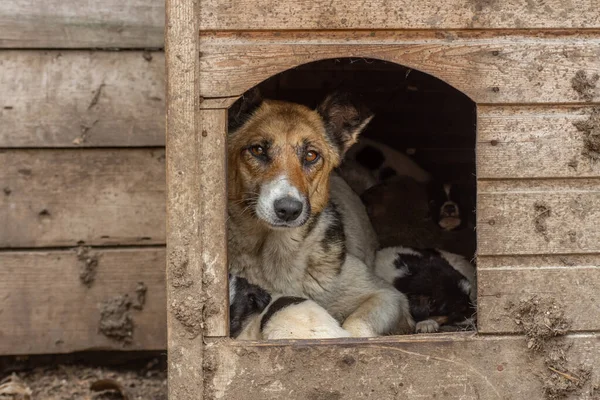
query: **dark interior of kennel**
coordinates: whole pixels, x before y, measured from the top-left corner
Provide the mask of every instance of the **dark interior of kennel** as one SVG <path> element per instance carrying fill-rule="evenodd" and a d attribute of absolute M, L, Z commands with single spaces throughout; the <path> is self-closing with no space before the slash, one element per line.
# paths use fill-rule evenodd
<path fill-rule="evenodd" d="M 462 211 L 468 218 L 468 222 L 457 232 L 441 232 L 449 251 L 460 253 L 469 258 L 474 255 L 476 246 L 475 227 L 476 174 L 475 161 L 476 120 L 476 104 L 461 92 L 444 82 L 427 74 L 392 63 L 378 60 L 342 58 L 313 62 L 285 71 L 270 78 L 258 85 L 262 97 L 297 102 L 313 108 L 331 91 L 342 88 L 360 95 L 375 116 L 362 135 L 386 144 L 409 156 L 438 181 L 459 186 L 462 197 Z M 386 219 L 389 223 L 388 231 L 401 222 L 395 221 L 393 211 Z M 382 245 L 414 245 L 411 243 L 394 243 L 384 238 Z M 394 208 L 394 202 L 385 205 L 390 209 Z M 402 209 L 394 214 L 402 214 Z"/>

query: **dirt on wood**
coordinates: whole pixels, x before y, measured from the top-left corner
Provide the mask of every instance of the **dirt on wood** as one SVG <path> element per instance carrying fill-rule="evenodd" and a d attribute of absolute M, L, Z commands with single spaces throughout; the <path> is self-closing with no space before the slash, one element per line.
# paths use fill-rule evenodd
<path fill-rule="evenodd" d="M 167 378 L 165 370 L 157 368 L 157 363 L 149 363 L 146 367 L 135 370 L 127 370 L 77 365 L 60 365 L 48 367 L 38 367 L 34 369 L 10 374 L 3 379 L 0 388 L 0 400 L 65 400 L 69 399 L 78 400 L 167 400 Z"/>
<path fill-rule="evenodd" d="M 119 295 L 105 301 L 100 306 L 101 315 L 98 328 L 99 332 L 110 338 L 125 344 L 131 343 L 133 337 L 135 326 L 132 309 L 143 310 L 146 301 L 147 287 L 143 282 L 138 282 L 135 292 L 135 298 L 133 299 L 127 294 Z"/>
<path fill-rule="evenodd" d="M 81 282 L 87 287 L 91 287 L 95 279 L 97 272 L 99 262 L 99 258 L 98 254 L 92 253 L 90 247 L 79 246 L 77 249 L 76 253 L 80 271 L 79 276 Z"/>
<path fill-rule="evenodd" d="M 145 304 L 147 291 L 148 289 L 146 285 L 142 282 L 138 282 L 135 292 L 136 292 L 136 301 L 132 304 L 133 308 L 137 309 L 138 310 L 142 310 Z"/>
<path fill-rule="evenodd" d="M 551 400 L 567 398 L 569 394 L 580 393 L 591 377 L 591 369 L 584 366 L 573 367 L 569 365 L 567 354 L 570 347 L 563 343 L 553 343 L 545 353 L 544 363 L 547 369 L 545 373 L 540 378 L 542 381 L 545 398 Z"/>
<path fill-rule="evenodd" d="M 597 161 L 600 160 L 600 108 L 594 108 L 591 113 L 588 120 L 574 122 L 574 126 L 584 135 L 583 140 L 583 147 L 582 154 L 593 161 Z"/>
<path fill-rule="evenodd" d="M 534 220 L 534 224 L 536 232 L 540 234 L 548 241 L 549 241 L 548 235 L 547 220 L 551 215 L 551 210 L 545 203 L 541 202 L 536 202 L 534 205 L 534 209 L 535 215 Z"/>
<path fill-rule="evenodd" d="M 570 322 L 566 319 L 562 308 L 553 301 L 534 297 L 527 300 L 522 300 L 519 304 L 515 305 L 509 306 L 513 311 L 513 320 L 521 329 L 526 336 L 527 340 L 527 348 L 534 351 L 541 351 L 545 349 L 546 344 L 549 340 L 558 336 L 562 336 L 566 334 L 570 326 Z"/>
<path fill-rule="evenodd" d="M 543 358 L 545 370 L 538 376 L 542 383 L 544 398 L 554 400 L 566 398 L 572 394 L 580 394 L 587 390 L 594 390 L 586 387 L 590 379 L 592 371 L 588 366 L 570 364 L 568 358 L 570 345 L 563 339 L 570 327 L 570 323 L 564 316 L 563 308 L 552 300 L 534 297 L 527 300 L 523 300 L 517 305 L 511 305 L 514 322 L 521 328 L 526 337 L 528 349 L 538 356 Z"/>
<path fill-rule="evenodd" d="M 204 304 L 201 300 L 190 298 L 186 298 L 181 302 L 172 304 L 170 308 L 175 317 L 185 328 L 189 335 L 190 340 L 196 337 L 200 334 L 203 326 L 202 319 L 204 311 Z"/>
<path fill-rule="evenodd" d="M 133 303 L 127 294 L 114 297 L 103 302 L 100 307 L 101 313 L 99 324 L 99 332 L 110 338 L 125 344 L 131 343 L 135 327 L 132 315 L 130 311 Z"/>
<path fill-rule="evenodd" d="M 571 82 L 572 87 L 578 94 L 580 98 L 586 101 L 593 101 L 595 94 L 594 92 L 597 84 L 600 79 L 600 76 L 596 73 L 590 76 L 588 76 L 586 72 L 582 70 L 579 70 L 572 79 Z"/>
<path fill-rule="evenodd" d="M 169 272 L 171 273 L 171 277 L 170 281 L 172 286 L 176 288 L 186 288 L 191 286 L 193 282 L 187 270 L 189 262 L 187 255 L 184 250 L 180 249 L 175 250 L 170 252 L 169 257 Z"/>

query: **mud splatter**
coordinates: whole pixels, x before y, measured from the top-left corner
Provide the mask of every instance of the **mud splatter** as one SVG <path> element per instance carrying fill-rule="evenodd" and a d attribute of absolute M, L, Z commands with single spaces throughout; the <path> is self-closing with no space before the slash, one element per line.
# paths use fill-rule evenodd
<path fill-rule="evenodd" d="M 135 327 L 133 316 L 133 309 L 142 311 L 145 305 L 148 288 L 143 282 L 138 282 L 135 292 L 135 298 L 130 297 L 129 294 L 118 295 L 101 303 L 100 308 L 101 314 L 99 324 L 99 332 L 110 338 L 128 345 L 132 341 Z"/>
<path fill-rule="evenodd" d="M 544 362 L 546 369 L 545 373 L 540 376 L 543 385 L 544 397 L 551 400 L 562 399 L 567 397 L 571 394 L 580 393 L 585 385 L 590 380 L 591 374 L 590 368 L 583 366 L 573 367 L 569 365 L 568 358 L 568 354 L 569 346 L 561 343 L 557 343 L 547 350 Z"/>
<path fill-rule="evenodd" d="M 148 290 L 147 286 L 142 282 L 138 282 L 135 292 L 136 292 L 136 300 L 133 304 L 133 308 L 137 309 L 138 310 L 143 310 L 144 306 L 145 306 L 147 290 Z"/>
<path fill-rule="evenodd" d="M 526 300 L 522 300 L 518 305 L 510 307 L 513 309 L 513 320 L 520 328 L 527 338 L 527 348 L 534 351 L 540 351 L 544 349 L 547 342 L 554 337 L 566 335 L 571 323 L 564 317 L 564 311 L 553 300 L 544 300 L 536 297 Z"/>
<path fill-rule="evenodd" d="M 79 266 L 79 278 L 82 283 L 87 287 L 91 287 L 96 277 L 99 263 L 99 255 L 91 252 L 91 248 L 89 247 L 80 246 L 77 250 L 76 253 Z"/>
<path fill-rule="evenodd" d="M 134 331 L 134 321 L 130 311 L 132 307 L 133 303 L 129 296 L 127 294 L 114 297 L 101 303 L 100 307 L 101 313 L 99 324 L 99 332 L 108 337 L 117 341 L 127 344 L 131 343 Z"/>
<path fill-rule="evenodd" d="M 170 253 L 169 262 L 169 272 L 171 273 L 171 277 L 170 281 L 172 286 L 176 288 L 184 287 L 185 288 L 189 287 L 193 285 L 193 281 L 190 276 L 187 270 L 189 262 L 189 260 L 185 251 L 181 249 L 176 249 Z"/>
<path fill-rule="evenodd" d="M 547 224 L 547 220 L 551 215 L 551 210 L 545 203 L 541 202 L 536 202 L 534 205 L 534 209 L 535 215 L 534 220 L 534 224 L 536 232 L 540 234 L 549 242 L 547 231 L 548 231 Z"/>
<path fill-rule="evenodd" d="M 583 147 L 582 154 L 590 159 L 594 161 L 600 160 L 600 108 L 594 108 L 592 111 L 588 119 L 584 121 L 577 121 L 572 124 L 583 134 Z"/>
<path fill-rule="evenodd" d="M 583 70 L 579 70 L 572 79 L 571 82 L 572 88 L 578 93 L 579 97 L 585 101 L 593 101 L 595 96 L 595 92 L 596 86 L 600 78 L 600 76 L 596 73 L 588 77 L 587 73 Z"/>
<path fill-rule="evenodd" d="M 203 327 L 202 320 L 204 304 L 201 300 L 188 297 L 182 302 L 174 302 L 171 306 L 171 311 L 177 320 L 183 325 L 189 336 L 192 339 L 196 337 L 200 334 Z"/>

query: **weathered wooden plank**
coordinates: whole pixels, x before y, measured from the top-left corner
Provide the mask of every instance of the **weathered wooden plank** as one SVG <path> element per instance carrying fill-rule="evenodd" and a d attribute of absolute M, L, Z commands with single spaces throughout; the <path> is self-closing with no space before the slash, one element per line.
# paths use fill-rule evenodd
<path fill-rule="evenodd" d="M 515 323 L 517 307 L 521 301 L 528 301 L 536 298 L 542 301 L 553 301 L 562 308 L 565 317 L 569 322 L 569 331 L 600 331 L 600 302 L 598 289 L 600 285 L 600 263 L 594 266 L 582 267 L 577 266 L 561 267 L 548 266 L 540 268 L 517 268 L 513 267 L 505 268 L 485 269 L 479 268 L 477 273 L 478 283 L 478 330 L 482 333 L 504 333 L 519 332 L 521 328 Z"/>
<path fill-rule="evenodd" d="M 486 184 L 479 181 L 477 207 L 477 233 L 478 255 L 504 255 L 594 253 L 600 253 L 600 186 L 597 181 L 577 188 L 563 188 L 559 185 L 552 186 L 552 182 L 546 182 L 538 188 L 533 181 L 524 181 L 519 184 L 509 181 L 502 185 L 498 185 L 503 191 L 492 189 L 494 183 Z"/>
<path fill-rule="evenodd" d="M 163 46 L 164 16 L 164 2 L 155 0 L 130 0 L 126 2 L 111 0 L 99 2 L 48 0 L 42 1 L 14 0 L 0 2 L 0 47 L 7 48 L 92 48 L 96 47 L 107 48 L 155 48 Z"/>
<path fill-rule="evenodd" d="M 258 343 L 219 341 L 209 343 L 205 351 L 207 369 L 205 373 L 207 396 L 217 399 L 246 399 L 250 398 L 302 400 L 309 399 L 420 399 L 447 398 L 468 400 L 483 399 L 540 399 L 544 397 L 543 379 L 550 376 L 551 372 L 543 362 L 545 351 L 538 354 L 528 353 L 525 339 L 520 337 L 478 336 L 469 334 L 429 335 L 358 340 L 282 343 Z M 600 337 L 596 335 L 577 335 L 565 339 L 571 345 L 566 352 L 567 368 L 576 373 L 581 364 L 591 372 L 590 380 L 565 398 L 593 399 L 600 375 L 597 367 L 600 363 Z"/>
<path fill-rule="evenodd" d="M 164 105 L 165 101 L 164 76 L 164 56 L 162 52 L 44 51 L 2 51 L 0 55 L 0 93 L 0 147 L 83 147 L 164 146 Z M 3 2 L 0 8 L 11 2 Z"/>
<path fill-rule="evenodd" d="M 596 51 L 600 42 L 597 36 L 590 34 L 548 35 L 530 36 L 519 34 L 482 33 L 469 31 L 446 33 L 423 31 L 395 32 L 380 31 L 376 32 L 348 32 L 323 31 L 319 32 L 263 32 L 201 34 L 201 68 L 204 77 L 201 83 L 201 95 L 207 97 L 218 97 L 239 95 L 270 76 L 302 64 L 318 60 L 345 57 L 382 59 L 430 74 L 457 88 L 478 103 L 562 103 L 600 100 L 600 90 L 595 75 L 600 73 L 600 54 Z"/>
<path fill-rule="evenodd" d="M 534 268 L 557 267 L 591 267 L 600 265 L 600 256 L 597 254 L 555 254 L 553 255 L 515 255 L 487 256 L 477 255 L 477 267 L 481 269 L 508 268 Z"/>
<path fill-rule="evenodd" d="M 228 108 L 241 96 L 233 96 L 235 97 L 213 98 L 201 98 L 199 109 L 221 109 Z"/>
<path fill-rule="evenodd" d="M 600 177 L 600 164 L 591 157 L 586 143 L 587 133 L 581 129 L 581 124 L 589 120 L 593 114 L 593 108 L 571 107 L 504 107 L 500 108 L 483 106 L 478 108 L 477 128 L 478 132 L 477 146 L 478 178 L 543 178 Z"/>
<path fill-rule="evenodd" d="M 200 116 L 200 143 L 198 156 L 200 160 L 200 173 L 198 178 L 200 182 L 200 191 L 203 195 L 200 213 L 200 240 L 203 245 L 202 252 L 203 274 L 203 290 L 208 294 L 204 310 L 204 332 L 206 336 L 228 337 L 229 333 L 229 306 L 227 247 L 227 191 L 226 187 L 227 177 L 226 170 L 227 158 L 226 154 L 227 120 L 227 110 L 204 110 L 199 112 Z"/>
<path fill-rule="evenodd" d="M 111 250 L 92 249 L 87 256 L 96 261 L 96 265 L 85 263 L 85 257 L 78 257 L 75 250 L 68 251 L 4 252 L 0 253 L 0 345 L 0 354 L 37 354 L 60 353 L 89 350 L 160 350 L 166 347 L 166 336 L 165 279 L 164 274 L 165 248 L 138 248 Z M 139 309 L 124 305 L 113 315 L 101 315 L 106 308 L 106 302 L 113 300 L 118 296 L 128 295 L 131 300 L 137 301 L 138 282 L 147 288 L 143 307 Z M 126 344 L 125 338 L 110 337 L 101 332 L 101 323 L 113 323 L 122 330 L 122 335 L 131 332 L 130 343 Z M 81 281 L 80 275 L 84 268 L 91 283 L 89 287 Z"/>
<path fill-rule="evenodd" d="M 224 2 L 216 0 L 204 0 L 201 9 L 201 29 L 210 30 L 278 30 L 301 29 L 443 29 L 482 28 L 487 29 L 568 28 L 600 28 L 600 17 L 597 12 L 597 3 L 593 0 L 585 0 L 574 3 L 566 3 L 559 0 L 549 0 L 542 3 L 529 2 L 525 0 L 506 0 L 495 2 L 460 0 L 451 0 L 440 3 L 432 0 L 413 2 L 406 0 L 397 0 L 393 1 L 377 0 L 366 3 L 360 0 L 308 1 L 274 1 L 263 3 L 247 0 Z"/>
<path fill-rule="evenodd" d="M 203 340 L 204 304 L 209 293 L 204 292 L 203 249 L 200 220 L 204 202 L 214 196 L 211 189 L 201 193 L 199 176 L 201 169 L 211 164 L 209 160 L 201 160 L 198 154 L 200 147 L 199 139 L 201 118 L 198 111 L 200 103 L 199 83 L 200 79 L 198 35 L 200 6 L 196 0 L 166 0 L 166 22 L 165 49 L 167 80 L 167 277 L 168 380 L 169 398 L 183 400 L 204 399 Z"/>
<path fill-rule="evenodd" d="M 165 193 L 164 149 L 111 150 L 88 149 L 84 150 L 0 150 L 0 222 L 3 227 L 0 231 L 0 248 L 73 246 L 80 242 L 92 245 L 141 244 L 165 244 L 165 221 L 164 199 Z"/>

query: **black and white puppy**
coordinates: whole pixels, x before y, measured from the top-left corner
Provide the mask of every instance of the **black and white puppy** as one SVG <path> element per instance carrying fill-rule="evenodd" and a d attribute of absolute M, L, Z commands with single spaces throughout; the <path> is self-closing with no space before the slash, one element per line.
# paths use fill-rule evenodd
<path fill-rule="evenodd" d="M 376 274 L 393 285 L 408 297 L 411 313 L 416 323 L 416 333 L 437 332 L 441 324 L 452 325 L 471 325 L 476 311 L 475 269 L 464 257 L 443 251 L 432 249 L 421 250 L 405 247 L 389 247 L 381 250 L 377 253 L 375 262 Z"/>
<path fill-rule="evenodd" d="M 442 230 L 451 231 L 459 229 L 465 226 L 467 221 L 465 199 L 464 190 L 458 185 L 450 183 L 441 183 L 437 181 L 432 181 L 428 186 L 430 205 L 430 212 L 433 219 Z"/>
<path fill-rule="evenodd" d="M 250 283 L 244 278 L 229 274 L 230 316 L 230 337 L 242 340 L 300 339 L 351 337 L 350 333 L 343 329 L 337 321 L 323 308 L 313 301 L 302 297 L 271 295 L 266 291 L 258 286 Z"/>

